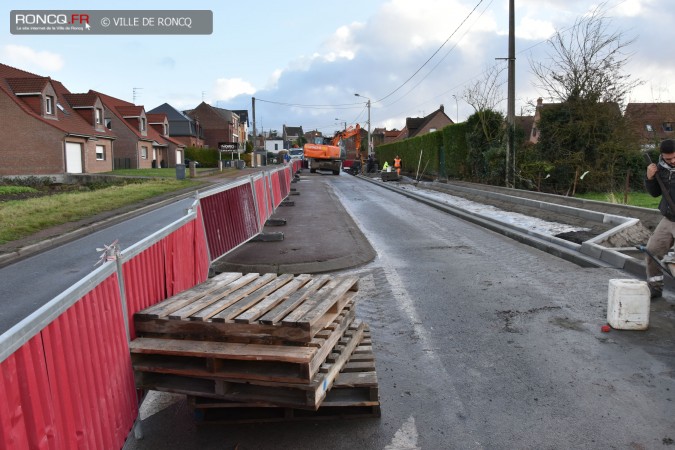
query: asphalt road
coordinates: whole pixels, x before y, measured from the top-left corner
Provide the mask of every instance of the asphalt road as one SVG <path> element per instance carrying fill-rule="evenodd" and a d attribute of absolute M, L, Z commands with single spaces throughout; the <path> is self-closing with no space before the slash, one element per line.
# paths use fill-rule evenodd
<path fill-rule="evenodd" d="M 194 199 L 187 198 L 152 211 L 129 219 L 119 224 L 107 227 L 68 243 L 0 268 L 0 334 L 1 334 L 95 270 L 100 254 L 95 250 L 118 239 L 121 249 L 127 248 L 158 231 L 170 223 L 183 217 L 186 209 L 193 203 Z"/>
<path fill-rule="evenodd" d="M 606 318 L 608 280 L 631 277 L 618 270 L 605 268 L 585 269 L 355 178 L 344 176 L 326 178 L 379 256 L 360 268 L 342 271 L 361 276 L 356 314 L 371 327 L 379 379 L 383 418 L 231 426 L 195 425 L 183 397 L 159 394 L 152 415 L 142 414 L 143 440 L 130 439 L 124 449 L 276 449 L 285 448 L 330 449 L 563 448 L 663 448 L 675 441 L 675 326 L 675 307 L 670 299 L 653 303 L 649 330 L 600 332 Z"/>

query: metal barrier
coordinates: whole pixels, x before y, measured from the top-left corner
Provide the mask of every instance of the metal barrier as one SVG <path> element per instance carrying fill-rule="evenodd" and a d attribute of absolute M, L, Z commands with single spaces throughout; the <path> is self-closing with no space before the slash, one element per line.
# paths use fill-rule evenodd
<path fill-rule="evenodd" d="M 23 449 L 41 448 L 58 449 L 86 448 L 117 449 L 122 447 L 138 415 L 138 405 L 129 352 L 128 342 L 135 337 L 132 314 L 207 280 L 210 262 L 247 241 L 259 232 L 289 190 L 292 168 L 288 168 L 245 178 L 198 195 L 185 216 L 122 252 L 110 245 L 103 265 L 0 336 L 0 440 L 0 448 Z"/>

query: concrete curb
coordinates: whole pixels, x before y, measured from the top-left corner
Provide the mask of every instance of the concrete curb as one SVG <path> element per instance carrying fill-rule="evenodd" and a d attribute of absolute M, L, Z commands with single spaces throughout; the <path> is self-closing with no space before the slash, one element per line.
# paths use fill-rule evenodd
<path fill-rule="evenodd" d="M 638 222 L 638 219 L 610 214 L 508 195 L 501 193 L 486 191 L 480 191 L 462 186 L 453 186 L 445 191 L 451 194 L 452 189 L 465 192 L 479 193 L 487 197 L 547 210 L 568 214 L 588 220 L 616 225 L 614 228 L 593 239 L 586 241 L 580 245 L 555 237 L 542 235 L 507 224 L 493 220 L 488 217 L 469 214 L 457 208 L 417 195 L 394 186 L 379 182 L 359 175 L 360 178 L 406 196 L 412 198 L 476 224 L 480 225 L 521 242 L 562 258 L 576 263 L 583 267 L 612 267 L 625 270 L 636 275 L 644 275 L 644 263 L 630 256 L 598 244 L 598 242 Z"/>

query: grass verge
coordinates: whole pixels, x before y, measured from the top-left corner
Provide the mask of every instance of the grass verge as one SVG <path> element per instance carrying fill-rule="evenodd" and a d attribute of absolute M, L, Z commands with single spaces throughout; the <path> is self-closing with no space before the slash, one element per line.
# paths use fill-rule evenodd
<path fill-rule="evenodd" d="M 658 208 L 661 197 L 653 197 L 649 194 L 644 192 L 631 192 L 628 196 L 628 200 L 627 205 L 654 209 Z M 575 195 L 575 197 L 585 199 L 617 204 L 624 204 L 624 193 L 585 193 Z"/>
<path fill-rule="evenodd" d="M 183 189 L 196 183 L 188 180 L 157 179 L 143 182 L 109 187 L 92 191 L 85 191 L 71 192 L 21 200 L 12 200 L 0 203 L 0 244 L 23 238 L 47 228 L 78 220 L 145 200 L 156 196 Z"/>

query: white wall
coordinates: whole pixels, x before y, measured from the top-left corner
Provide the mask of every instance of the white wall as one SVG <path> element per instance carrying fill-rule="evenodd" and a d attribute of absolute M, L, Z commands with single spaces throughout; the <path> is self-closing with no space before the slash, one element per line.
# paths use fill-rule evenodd
<path fill-rule="evenodd" d="M 271 152 L 277 154 L 279 150 L 283 150 L 283 140 L 281 139 L 267 139 L 265 142 L 265 149 L 267 152 Z M 275 147 L 275 143 L 276 145 L 276 150 Z"/>

